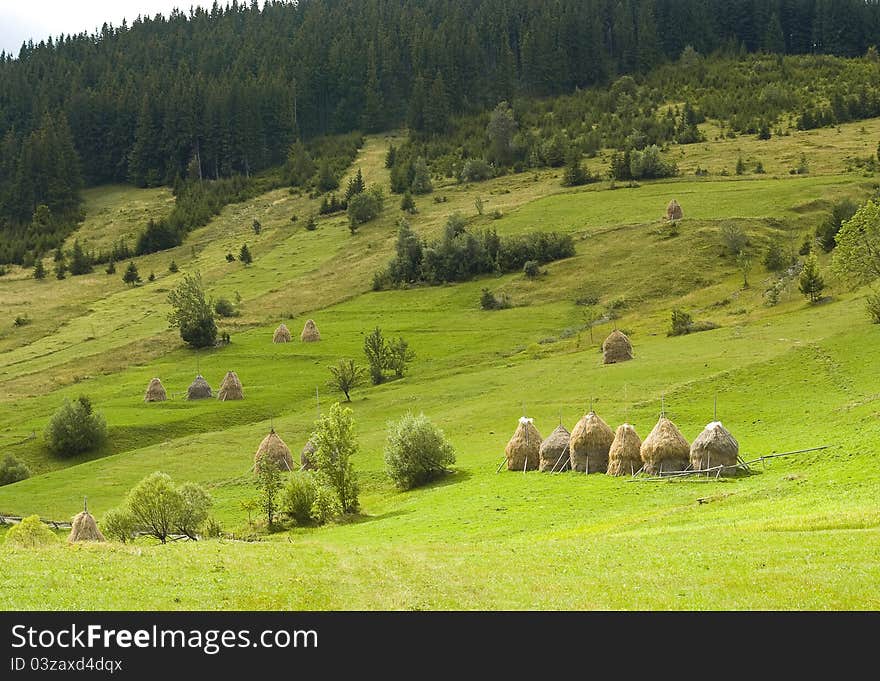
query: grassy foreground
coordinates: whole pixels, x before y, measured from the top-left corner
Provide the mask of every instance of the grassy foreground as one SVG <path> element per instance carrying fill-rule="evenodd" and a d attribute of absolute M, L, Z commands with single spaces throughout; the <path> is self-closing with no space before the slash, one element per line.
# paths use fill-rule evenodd
<path fill-rule="evenodd" d="M 102 272 L 61 282 L 34 282 L 18 271 L 0 282 L 0 309 L 4 316 L 29 308 L 33 324 L 0 331 L 0 448 L 24 459 L 38 475 L 0 490 L 0 512 L 65 519 L 79 510 L 83 494 L 99 520 L 141 477 L 156 470 L 207 484 L 215 500 L 215 514 L 227 530 L 241 531 L 248 523 L 239 502 L 254 493 L 246 471 L 270 421 L 296 454 L 316 419 L 315 388 L 326 408 L 326 366 L 341 357 L 360 357 L 363 334 L 375 326 L 409 340 L 418 357 L 405 380 L 355 391 L 353 407 L 361 442 L 362 516 L 348 523 L 282 532 L 257 542 L 215 540 L 196 543 L 70 546 L 23 552 L 0 544 L 0 609 L 553 608 L 880 608 L 880 517 L 876 452 L 880 439 L 875 378 L 880 336 L 864 315 L 861 297 L 830 279 L 832 300 L 810 308 L 792 287 L 777 307 L 764 307 L 761 294 L 769 274 L 757 263 L 748 289 L 718 237 L 723 223 L 734 220 L 748 231 L 755 253 L 773 238 L 796 244 L 834 197 L 864 198 L 872 181 L 846 174 L 830 156 L 808 177 L 683 178 L 610 191 L 606 184 L 564 191 L 552 172 L 508 177 L 476 185 L 440 185 L 443 205 L 422 197 L 413 225 L 422 235 L 436 234 L 454 209 L 505 234 L 541 229 L 572 232 L 578 253 L 533 282 L 517 274 L 443 287 L 371 293 L 371 276 L 391 255 L 398 211 L 391 199 L 381 219 L 350 236 L 342 217 L 323 219 L 313 234 L 289 219 L 315 209 L 307 198 L 279 191 L 230 207 L 176 250 L 137 260 L 143 274 L 155 269 L 158 281 L 130 290 Z M 612 427 L 628 419 L 644 438 L 657 418 L 661 394 L 669 414 L 691 441 L 710 419 L 716 394 L 721 421 L 738 437 L 744 457 L 823 445 L 829 450 L 772 460 L 749 477 L 726 481 L 642 482 L 594 475 L 494 473 L 523 408 L 547 436 L 561 419 L 570 429 L 591 402 Z M 456 474 L 427 488 L 400 494 L 383 475 L 382 449 L 386 424 L 409 410 L 423 411 L 444 429 L 459 453 Z M 166 272 L 172 257 L 186 270 L 199 268 L 215 295 L 242 296 L 242 316 L 225 323 L 234 336 L 231 346 L 199 354 L 183 349 L 164 323 L 166 293 L 179 276 Z M 107 417 L 112 436 L 105 450 L 67 461 L 48 456 L 39 433 L 62 398 L 87 393 Z M 188 403 L 180 398 L 197 367 L 215 387 L 229 368 L 243 380 L 246 399 L 238 403 Z M 614 324 L 632 334 L 636 361 L 604 368 L 597 346 Z M 676 338 L 665 336 L 673 305 L 721 325 L 717 330 Z M 270 333 L 283 320 L 296 335 L 307 316 L 316 319 L 324 341 L 273 346 Z M 388 182 L 381 160 L 387 139 L 371 138 L 356 162 L 369 181 Z M 600 307 L 621 299 L 620 318 L 586 331 L 581 297 L 597 296 Z M 144 201 L 146 211 L 162 211 L 166 196 L 115 188 L 88 198 L 113 213 L 111 193 Z M 658 217 L 674 195 L 686 209 L 678 237 L 663 234 Z M 482 287 L 511 295 L 515 308 L 484 313 L 477 304 Z M 147 406 L 140 398 L 153 375 L 159 375 L 175 399 Z M 251 268 L 225 262 L 224 254 L 246 240 L 256 256 Z M 499 221 L 474 215 L 475 197 L 505 214 Z M 767 141 L 782 156 L 792 139 Z M 249 229 L 254 216 L 264 224 L 259 239 Z M 105 227 L 87 222 L 99 239 Z"/>

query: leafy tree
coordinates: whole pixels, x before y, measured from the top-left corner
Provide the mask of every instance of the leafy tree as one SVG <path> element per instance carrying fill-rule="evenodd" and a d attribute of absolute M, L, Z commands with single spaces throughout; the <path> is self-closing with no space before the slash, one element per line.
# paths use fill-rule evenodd
<path fill-rule="evenodd" d="M 200 272 L 193 274 L 187 274 L 174 290 L 168 294 L 168 301 L 172 308 L 168 316 L 169 324 L 179 329 L 182 340 L 195 348 L 209 347 L 214 345 L 217 335 L 217 330 L 213 315 L 211 302 L 206 296 L 202 283 Z"/>
<path fill-rule="evenodd" d="M 455 463 L 455 452 L 453 447 L 446 439 L 442 431 L 438 428 L 423 414 L 416 416 L 409 412 L 396 423 L 390 423 L 384 454 L 386 469 L 388 475 L 400 489 L 411 489 L 427 483 L 445 474 L 450 466 Z"/>
<path fill-rule="evenodd" d="M 723 245 L 732 256 L 737 257 L 742 253 L 748 244 L 748 236 L 741 226 L 733 222 L 726 222 L 721 229 L 721 236 Z"/>
<path fill-rule="evenodd" d="M 262 455 L 256 469 L 256 478 L 257 498 L 258 506 L 266 516 L 267 527 L 271 532 L 274 527 L 275 518 L 279 508 L 279 495 L 282 489 L 283 483 L 281 471 L 275 459 L 267 455 Z"/>
<path fill-rule="evenodd" d="M 197 539 L 198 533 L 206 520 L 212 503 L 210 496 L 200 486 L 193 483 L 185 483 L 181 486 L 175 486 L 170 476 L 161 472 L 156 472 L 142 479 L 127 495 L 124 510 L 130 513 L 136 527 L 141 531 L 157 539 L 164 544 L 172 534 L 180 534 L 192 540 Z"/>
<path fill-rule="evenodd" d="M 398 223 L 398 234 L 396 244 L 396 255 L 390 266 L 390 274 L 393 281 L 398 282 L 413 282 L 419 280 L 423 256 L 423 247 L 421 241 L 406 219 L 401 219 Z"/>
<path fill-rule="evenodd" d="M 348 202 L 348 207 L 349 227 L 352 233 L 356 231 L 359 225 L 367 222 L 378 216 L 382 209 L 384 200 L 381 189 L 376 185 L 369 190 L 354 195 Z"/>
<path fill-rule="evenodd" d="M 490 147 L 490 159 L 502 165 L 507 165 L 512 161 L 514 154 L 513 142 L 518 126 L 513 112 L 510 106 L 506 101 L 502 101 L 495 108 L 491 114 L 486 130 Z"/>
<path fill-rule="evenodd" d="M 372 332 L 365 337 L 364 342 L 364 350 L 368 363 L 371 381 L 375 385 L 381 384 L 385 380 L 384 369 L 388 366 L 390 354 L 389 346 L 382 333 L 380 328 L 376 327 Z"/>
<path fill-rule="evenodd" d="M 739 269 L 743 276 L 743 288 L 748 289 L 750 285 L 748 278 L 753 266 L 753 258 L 744 251 L 742 251 L 737 256 L 736 261 Z"/>
<path fill-rule="evenodd" d="M 112 539 L 115 539 L 123 543 L 133 541 L 136 536 L 137 530 L 136 520 L 132 514 L 128 509 L 123 507 L 111 509 L 105 513 L 102 519 L 101 525 L 104 534 Z"/>
<path fill-rule="evenodd" d="M 433 187 L 429 170 L 424 158 L 418 157 L 413 165 L 413 177 L 411 185 L 411 190 L 413 194 L 420 195 L 427 194 L 433 191 Z"/>
<path fill-rule="evenodd" d="M 141 281 L 137 266 L 135 265 L 134 261 L 130 261 L 122 278 L 123 282 L 130 286 L 132 286 Z"/>
<path fill-rule="evenodd" d="M 313 475 L 308 471 L 291 474 L 282 492 L 281 507 L 286 514 L 298 525 L 307 525 L 312 519 L 312 509 L 315 503 L 317 495 L 317 484 Z"/>
<path fill-rule="evenodd" d="M 0 462 L 0 486 L 11 484 L 26 479 L 30 476 L 30 470 L 26 465 L 11 454 L 6 454 Z"/>
<path fill-rule="evenodd" d="M 387 368 L 393 371 L 396 378 L 401 378 L 404 376 L 409 364 L 415 359 L 415 353 L 410 349 L 408 343 L 401 337 L 389 342 L 387 348 Z"/>
<path fill-rule="evenodd" d="M 350 359 L 346 360 L 342 359 L 336 365 L 328 368 L 331 373 L 331 378 L 327 385 L 331 388 L 341 392 L 345 395 L 347 403 L 351 401 L 350 392 L 364 383 L 366 374 L 366 370 Z"/>
<path fill-rule="evenodd" d="M 339 507 L 342 513 L 355 513 L 359 507 L 358 495 L 359 489 L 357 477 L 353 465 L 352 459 L 358 452 L 358 446 L 355 435 L 352 411 L 337 403 L 332 406 L 329 415 L 321 415 L 316 424 L 316 428 L 310 438 L 316 449 L 313 456 L 317 466 L 316 476 L 320 484 L 325 485 L 333 491 L 339 503 Z"/>
<path fill-rule="evenodd" d="M 46 275 L 46 271 L 44 265 L 42 256 L 37 256 L 34 267 L 33 274 L 33 278 L 36 280 L 41 280 L 45 279 Z"/>
<path fill-rule="evenodd" d="M 808 297 L 811 303 L 817 302 L 820 298 L 825 286 L 824 280 L 819 272 L 818 262 L 815 255 L 810 255 L 805 262 L 799 278 L 799 290 L 804 296 Z"/>
<path fill-rule="evenodd" d="M 65 400 L 63 404 L 51 417 L 46 427 L 44 435 L 49 451 L 57 456 L 68 457 L 97 449 L 106 439 L 107 433 L 106 421 L 100 413 L 94 412 L 89 397 L 81 396 L 76 400 Z"/>
<path fill-rule="evenodd" d="M 252 263 L 253 259 L 247 244 L 243 244 L 240 249 L 238 259 L 246 266 Z"/>
<path fill-rule="evenodd" d="M 844 222 L 836 238 L 837 247 L 833 258 L 833 268 L 839 274 L 857 284 L 868 283 L 880 277 L 880 203 L 870 200 L 858 209 L 851 219 Z"/>
<path fill-rule="evenodd" d="M 866 297 L 866 311 L 872 323 L 876 324 L 880 324 L 880 293 L 873 291 Z"/>

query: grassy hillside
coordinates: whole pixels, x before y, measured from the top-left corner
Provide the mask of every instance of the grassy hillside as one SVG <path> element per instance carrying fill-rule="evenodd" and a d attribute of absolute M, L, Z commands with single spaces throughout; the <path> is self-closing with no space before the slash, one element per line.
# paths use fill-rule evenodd
<path fill-rule="evenodd" d="M 342 357 L 362 358 L 363 335 L 375 327 L 408 340 L 418 356 L 406 379 L 353 392 L 363 515 L 347 523 L 286 531 L 253 543 L 219 540 L 159 547 L 143 539 L 133 546 L 58 547 L 27 552 L 0 545 L 0 571 L 9 576 L 0 595 L 2 608 L 875 608 L 880 604 L 870 585 L 880 580 L 880 518 L 875 501 L 880 477 L 872 461 L 880 438 L 875 380 L 880 337 L 863 312 L 863 293 L 846 290 L 826 270 L 831 300 L 810 307 L 792 284 L 776 307 L 765 307 L 762 293 L 770 276 L 759 257 L 771 239 L 796 248 L 838 197 L 862 200 L 874 191 L 874 178 L 846 172 L 839 149 L 862 146 L 861 123 L 759 142 L 768 175 L 683 177 L 612 189 L 607 181 L 576 190 L 561 188 L 557 170 L 518 174 L 466 186 L 435 179 L 435 194 L 419 198 L 411 224 L 422 236 L 438 235 L 449 213 L 462 212 L 473 227 L 493 227 L 503 235 L 543 229 L 575 235 L 576 256 L 550 265 L 534 282 L 516 273 L 450 286 L 372 292 L 372 276 L 393 254 L 399 197 L 389 196 L 382 216 L 350 235 L 344 215 L 321 219 L 314 233 L 303 228 L 318 201 L 280 189 L 228 208 L 176 249 L 136 259 L 142 276 L 154 270 L 157 281 L 130 289 L 102 271 L 62 281 L 35 282 L 19 271 L 0 279 L 0 450 L 25 460 L 37 476 L 0 489 L 0 512 L 64 519 L 78 511 L 84 494 L 99 520 L 141 477 L 156 470 L 207 485 L 215 500 L 214 513 L 227 531 L 246 531 L 242 500 L 254 495 L 249 470 L 255 449 L 272 424 L 296 454 L 308 437 L 318 410 L 339 397 L 326 391 L 327 366 Z M 656 420 L 661 401 L 690 441 L 712 417 L 716 394 L 720 418 L 739 440 L 744 457 L 824 445 L 831 449 L 771 461 L 748 477 L 721 481 L 650 482 L 585 475 L 494 472 L 523 409 L 547 436 L 561 419 L 570 429 L 591 403 L 612 426 L 629 419 L 644 438 Z M 400 494 L 384 475 L 382 452 L 387 423 L 410 410 L 423 411 L 445 430 L 459 454 L 455 475 L 428 488 Z M 165 322 L 167 293 L 186 271 L 200 270 L 213 295 L 241 299 L 241 315 L 220 324 L 233 335 L 230 346 L 198 353 L 184 348 Z M 104 450 L 66 461 L 47 455 L 40 432 L 62 399 L 86 393 L 107 417 L 111 435 Z M 244 402 L 187 403 L 181 396 L 198 369 L 215 388 L 230 368 L 244 381 Z M 160 211 L 162 192 L 112 189 L 89 197 L 95 212 L 126 219 L 122 204 Z M 687 163 L 733 168 L 739 154 L 754 155 L 749 139 L 686 146 Z M 732 221 L 747 231 L 755 261 L 750 288 L 721 244 L 721 228 Z M 603 367 L 598 345 L 615 325 L 631 334 L 637 359 L 630 363 Z M 384 137 L 371 137 L 351 168 L 387 188 Z M 670 309 L 680 306 L 721 328 L 683 337 L 667 337 Z M 307 317 L 317 320 L 322 343 L 272 345 L 271 334 L 281 320 L 297 335 Z M 826 137 L 810 148 L 810 174 L 792 177 L 782 169 L 795 148 Z M 479 310 L 483 287 L 510 295 L 515 307 L 493 312 Z M 661 228 L 663 210 L 674 196 L 686 211 L 676 236 Z M 618 317 L 587 329 L 583 300 L 614 308 Z M 173 399 L 146 405 L 141 396 L 152 376 L 160 376 Z M 109 238 L 114 228 L 90 215 L 79 238 Z M 250 267 L 224 260 L 246 242 L 255 256 Z M 11 319 L 25 309 L 34 323 L 13 328 Z M 487 208 L 480 217 L 473 204 L 479 195 Z M 182 273 L 167 272 L 173 258 Z"/>

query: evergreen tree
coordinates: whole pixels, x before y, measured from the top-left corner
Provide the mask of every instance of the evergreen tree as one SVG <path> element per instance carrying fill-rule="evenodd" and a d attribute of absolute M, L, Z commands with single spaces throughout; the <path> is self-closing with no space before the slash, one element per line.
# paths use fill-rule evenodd
<path fill-rule="evenodd" d="M 424 130 L 430 133 L 441 133 L 447 130 L 450 113 L 449 98 L 442 74 L 438 71 L 430 87 L 424 106 Z"/>
<path fill-rule="evenodd" d="M 810 255 L 805 262 L 799 278 L 799 289 L 802 294 L 807 297 L 811 303 L 818 302 L 825 287 L 824 279 L 820 274 L 817 260 L 815 255 Z"/>
<path fill-rule="evenodd" d="M 130 286 L 133 286 L 141 281 L 137 267 L 133 261 L 130 261 L 122 277 L 123 282 Z"/>
<path fill-rule="evenodd" d="M 78 240 L 75 240 L 70 255 L 70 264 L 69 269 L 71 274 L 75 276 L 90 273 L 93 269 L 91 256 L 84 251 Z"/>
<path fill-rule="evenodd" d="M 245 265 L 249 265 L 253 262 L 252 256 L 248 247 L 247 244 L 242 244 L 239 254 L 239 260 Z"/>
<path fill-rule="evenodd" d="M 352 197 L 365 191 L 366 187 L 362 174 L 361 168 L 358 168 L 356 175 L 348 181 L 345 197 L 345 201 L 348 202 Z"/>
<path fill-rule="evenodd" d="M 44 265 L 42 256 L 37 255 L 35 263 L 33 273 L 33 278 L 36 280 L 42 280 L 46 277 L 46 273 Z"/>

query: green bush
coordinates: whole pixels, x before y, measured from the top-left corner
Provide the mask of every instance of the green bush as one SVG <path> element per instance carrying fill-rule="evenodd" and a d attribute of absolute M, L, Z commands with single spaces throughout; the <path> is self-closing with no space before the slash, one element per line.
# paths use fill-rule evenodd
<path fill-rule="evenodd" d="M 409 412 L 398 423 L 389 423 L 389 432 L 384 454 L 387 473 L 399 489 L 410 489 L 427 483 L 446 473 L 449 466 L 455 463 L 455 452 L 453 446 L 446 440 L 442 431 L 438 428 L 423 414 L 416 416 Z"/>
<path fill-rule="evenodd" d="M 692 315 L 680 309 L 674 309 L 671 314 L 671 327 L 668 333 L 669 336 L 678 336 L 690 333 L 693 325 Z"/>
<path fill-rule="evenodd" d="M 461 180 L 467 182 L 475 182 L 487 180 L 494 176 L 494 172 L 492 166 L 482 159 L 468 159 L 463 166 L 460 175 Z"/>
<path fill-rule="evenodd" d="M 880 293 L 876 292 L 871 292 L 866 299 L 866 310 L 872 323 L 876 324 L 880 324 Z"/>
<path fill-rule="evenodd" d="M 44 434 L 49 450 L 55 455 L 67 457 L 96 449 L 105 441 L 107 432 L 106 421 L 101 414 L 93 411 L 89 398 L 82 396 L 75 401 L 66 400 L 50 419 Z"/>
<path fill-rule="evenodd" d="M 540 272 L 540 267 L 538 262 L 533 260 L 529 260 L 524 263 L 523 268 L 523 272 L 526 277 L 530 279 L 534 279 L 539 276 Z"/>
<path fill-rule="evenodd" d="M 236 316 L 236 311 L 234 306 L 228 299 L 220 297 L 214 304 L 214 310 L 217 316 L 227 318 Z"/>
<path fill-rule="evenodd" d="M 355 194 L 349 200 L 347 209 L 351 231 L 354 232 L 358 225 L 371 221 L 378 216 L 383 207 L 384 200 L 381 188 L 373 185 L 369 190 Z"/>
<path fill-rule="evenodd" d="M 774 241 L 768 246 L 763 259 L 763 263 L 768 270 L 772 272 L 777 272 L 786 268 L 790 263 L 790 258 L 787 257 L 782 247 L 779 243 Z"/>
<path fill-rule="evenodd" d="M 318 484 L 315 489 L 315 498 L 310 511 L 310 517 L 315 524 L 323 525 L 342 514 L 342 509 L 337 494 L 328 486 Z"/>
<path fill-rule="evenodd" d="M 289 479 L 283 491 L 282 506 L 284 513 L 298 525 L 308 525 L 313 519 L 311 512 L 318 495 L 317 484 L 312 474 L 306 471 L 293 474 Z"/>
<path fill-rule="evenodd" d="M 12 455 L 8 454 L 0 461 L 0 486 L 11 484 L 26 479 L 30 476 L 30 470 L 25 464 Z"/>
<path fill-rule="evenodd" d="M 176 487 L 168 475 L 160 472 L 155 472 L 142 480 L 131 490 L 126 498 L 125 512 L 130 513 L 137 528 L 147 534 L 156 538 L 164 544 L 171 534 L 179 534 L 194 540 L 207 519 L 212 502 L 211 498 L 202 487 L 194 483 L 186 483 Z"/>
<path fill-rule="evenodd" d="M 124 508 L 115 508 L 106 512 L 102 520 L 101 525 L 104 534 L 108 537 L 119 541 L 123 543 L 134 540 L 137 528 L 135 519 L 131 512 Z"/>
<path fill-rule="evenodd" d="M 6 534 L 5 540 L 7 544 L 21 548 L 35 548 L 52 545 L 58 543 L 58 536 L 44 524 L 37 515 L 32 515 L 25 518 L 18 524 L 11 527 Z"/>

